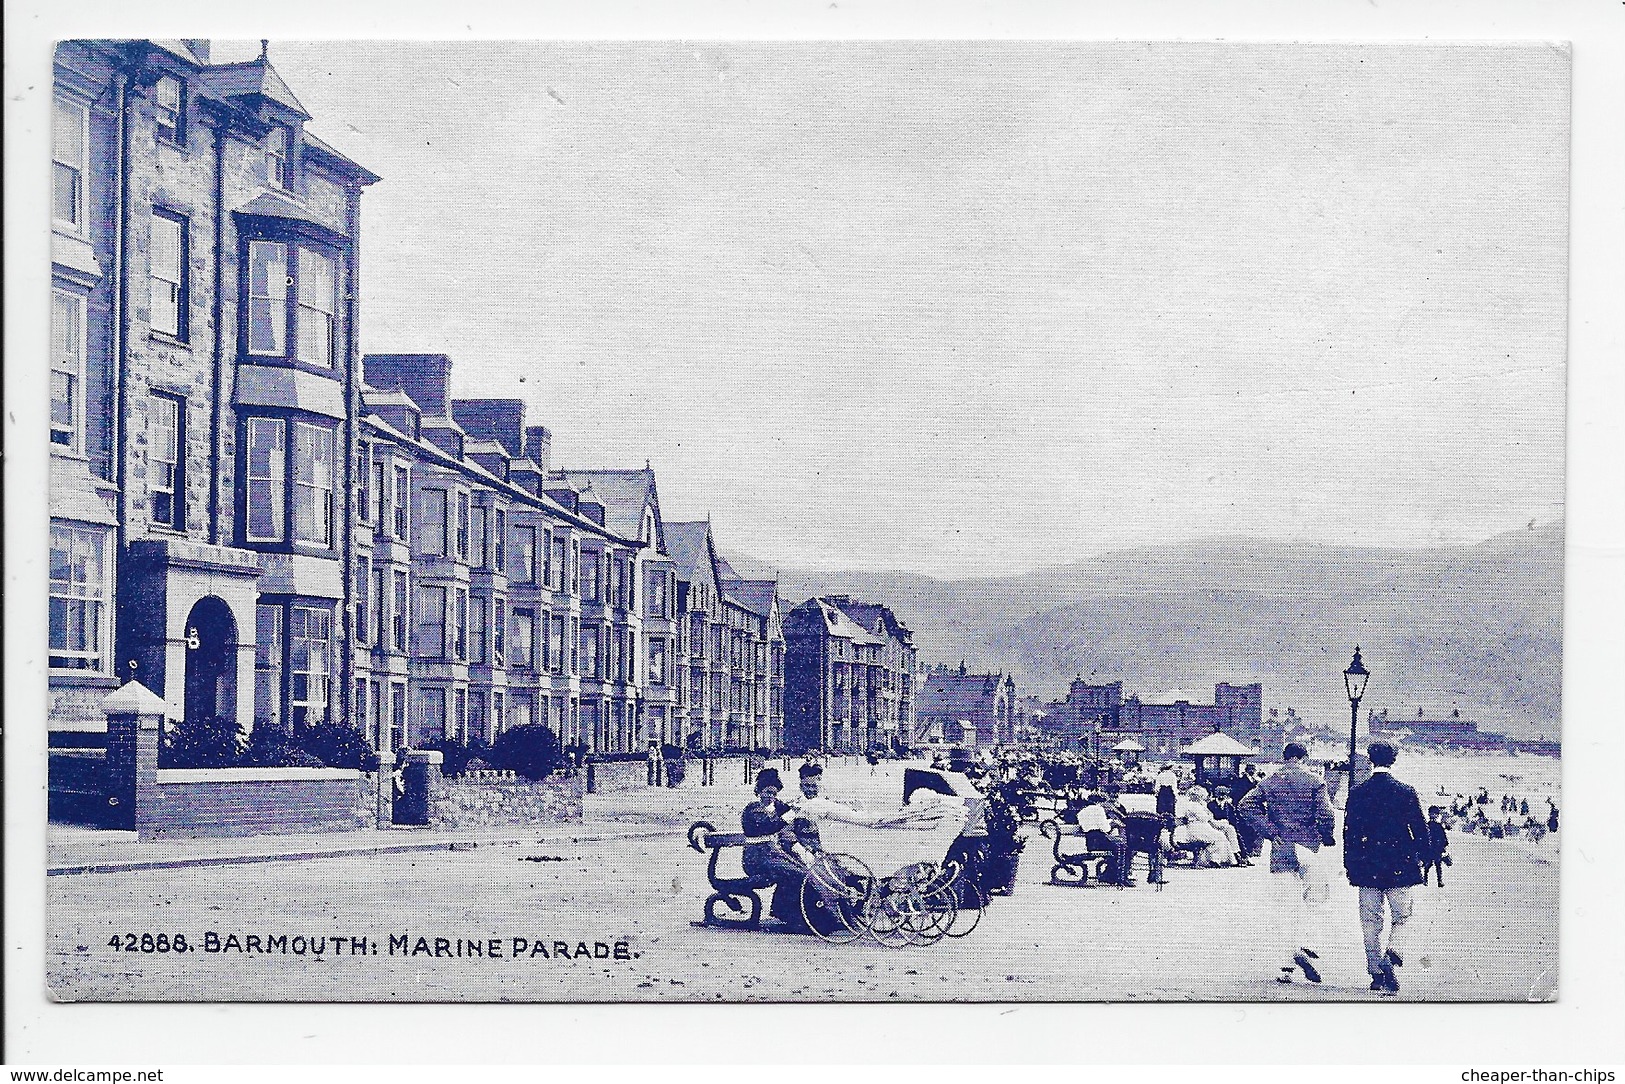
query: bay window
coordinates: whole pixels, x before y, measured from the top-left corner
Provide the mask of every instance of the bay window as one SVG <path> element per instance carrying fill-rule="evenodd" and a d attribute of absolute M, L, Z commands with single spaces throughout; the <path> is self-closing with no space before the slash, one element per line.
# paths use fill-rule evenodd
<path fill-rule="evenodd" d="M 89 111 L 82 105 L 56 98 L 53 103 L 52 132 L 52 215 L 56 224 L 67 227 L 76 234 L 84 234 L 86 225 L 86 179 L 89 154 Z"/>
<path fill-rule="evenodd" d="M 468 493 L 459 491 L 456 498 L 456 523 L 455 532 L 457 557 L 461 562 L 468 563 L 470 555 L 470 497 Z"/>
<path fill-rule="evenodd" d="M 448 551 L 447 540 L 448 494 L 445 489 L 423 489 L 421 494 L 419 543 L 423 554 L 430 556 L 446 556 Z"/>
<path fill-rule="evenodd" d="M 535 612 L 527 608 L 515 607 L 512 611 L 509 633 L 510 663 L 515 669 L 535 669 Z"/>
<path fill-rule="evenodd" d="M 285 474 L 286 468 L 285 423 L 280 419 L 250 418 L 247 424 L 247 445 L 246 540 L 250 542 L 279 541 L 284 537 Z"/>
<path fill-rule="evenodd" d="M 488 661 L 487 650 L 487 632 L 489 621 L 489 610 L 490 602 L 488 598 L 476 595 L 472 599 L 471 621 L 469 627 L 469 640 L 468 661 L 475 664 L 483 664 Z"/>
<path fill-rule="evenodd" d="M 488 510 L 482 505 L 475 504 L 470 510 L 470 519 L 467 530 L 471 546 L 467 558 L 475 568 L 487 568 L 487 524 Z"/>
<path fill-rule="evenodd" d="M 292 360 L 323 368 L 332 368 L 335 357 L 339 267 L 337 260 L 322 249 L 283 241 L 259 239 L 247 242 L 247 273 L 246 351 L 253 356 L 289 358 L 289 325 L 292 321 Z"/>
<path fill-rule="evenodd" d="M 290 703 L 292 723 L 296 726 L 312 726 L 329 720 L 332 665 L 332 615 L 330 609 L 296 605 L 289 609 L 291 691 Z"/>
<path fill-rule="evenodd" d="M 50 360 L 51 364 L 50 439 L 52 444 L 77 452 L 83 450 L 84 425 L 85 321 L 86 298 L 80 295 L 54 289 L 52 295 Z"/>
<path fill-rule="evenodd" d="M 291 542 L 331 549 L 335 542 L 335 430 L 331 425 L 274 418 L 248 418 L 245 428 L 247 442 L 244 535 L 247 542 L 280 542 L 289 540 L 286 525 L 291 517 L 293 528 Z"/>
<path fill-rule="evenodd" d="M 250 354 L 280 356 L 286 353 L 287 298 L 290 281 L 286 244 L 269 241 L 250 241 L 248 246 L 249 282 L 248 326 L 248 349 Z"/>
<path fill-rule="evenodd" d="M 50 563 L 48 645 L 50 669 L 107 675 L 112 674 L 110 617 L 112 585 L 108 547 L 110 532 L 107 528 L 53 522 L 50 531 Z"/>
<path fill-rule="evenodd" d="M 492 625 L 493 651 L 492 661 L 494 666 L 503 667 L 506 663 L 506 635 L 507 613 L 505 599 L 499 597 L 494 600 L 494 615 Z"/>
<path fill-rule="evenodd" d="M 415 657 L 439 659 L 446 656 L 446 622 L 447 588 L 439 586 L 421 586 L 418 591 L 416 640 Z"/>
<path fill-rule="evenodd" d="M 406 653 L 408 646 L 407 622 L 408 618 L 408 575 L 407 571 L 396 569 L 393 574 L 393 606 L 391 618 L 392 624 L 392 641 L 395 652 Z"/>
<path fill-rule="evenodd" d="M 297 268 L 297 308 L 296 324 L 298 332 L 297 356 L 299 361 L 330 367 L 333 363 L 336 302 L 336 276 L 334 260 L 302 246 L 298 249 Z"/>
<path fill-rule="evenodd" d="M 283 655 L 282 621 L 283 609 L 280 605 L 258 604 L 256 608 L 255 667 L 255 719 L 257 724 L 279 725 L 282 718 L 282 689 Z"/>

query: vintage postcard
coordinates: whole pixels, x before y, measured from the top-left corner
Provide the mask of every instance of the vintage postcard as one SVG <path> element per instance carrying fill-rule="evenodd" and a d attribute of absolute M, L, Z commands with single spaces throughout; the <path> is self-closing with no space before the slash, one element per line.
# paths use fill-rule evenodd
<path fill-rule="evenodd" d="M 47 990 L 58 1001 L 592 1002 L 1543 1001 L 1557 998 L 1570 54 L 1551 43 L 1184 44 L 1132 42 L 337 42 L 114 39 L 55 45 L 50 145 Z"/>

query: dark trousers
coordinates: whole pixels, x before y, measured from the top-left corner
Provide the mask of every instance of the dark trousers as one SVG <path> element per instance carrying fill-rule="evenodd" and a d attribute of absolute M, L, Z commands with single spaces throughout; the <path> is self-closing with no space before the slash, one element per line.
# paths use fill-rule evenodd
<path fill-rule="evenodd" d="M 1113 856 L 1103 879 L 1114 884 L 1125 884 L 1128 878 L 1127 839 L 1119 834 L 1108 834 L 1095 829 L 1085 833 L 1089 851 L 1108 852 Z"/>
<path fill-rule="evenodd" d="M 1436 883 L 1437 887 L 1443 887 L 1443 862 L 1437 859 L 1427 862 L 1424 866 L 1424 879 L 1423 883 L 1426 884 L 1427 878 L 1430 872 L 1436 877 Z"/>

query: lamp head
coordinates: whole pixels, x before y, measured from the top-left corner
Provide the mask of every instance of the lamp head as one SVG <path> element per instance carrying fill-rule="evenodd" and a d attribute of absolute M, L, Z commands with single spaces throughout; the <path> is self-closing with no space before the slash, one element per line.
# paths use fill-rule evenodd
<path fill-rule="evenodd" d="M 1356 702 L 1362 699 L 1370 674 L 1363 664 L 1359 647 L 1357 646 L 1350 666 L 1344 671 L 1344 675 L 1347 694 L 1350 700 Z"/>

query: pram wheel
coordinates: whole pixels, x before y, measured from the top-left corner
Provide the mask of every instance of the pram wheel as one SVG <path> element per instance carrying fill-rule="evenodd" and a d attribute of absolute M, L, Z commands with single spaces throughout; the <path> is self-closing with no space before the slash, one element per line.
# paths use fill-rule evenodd
<path fill-rule="evenodd" d="M 819 938 L 834 944 L 847 944 L 863 936 L 868 929 L 867 916 L 876 891 L 875 880 L 869 868 L 857 858 L 845 854 L 825 853 L 817 856 L 802 883 L 800 904 L 804 921 Z"/>

